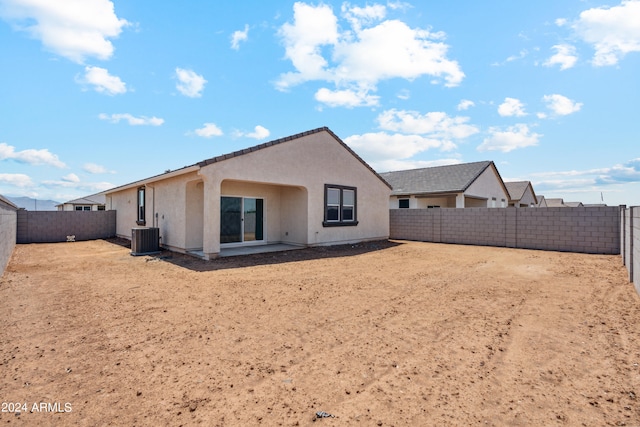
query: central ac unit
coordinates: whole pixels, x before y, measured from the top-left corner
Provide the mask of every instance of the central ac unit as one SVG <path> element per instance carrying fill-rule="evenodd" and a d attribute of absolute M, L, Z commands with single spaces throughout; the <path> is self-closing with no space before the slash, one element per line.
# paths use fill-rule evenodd
<path fill-rule="evenodd" d="M 137 227 L 132 229 L 131 250 L 131 255 L 135 256 L 152 254 L 160 252 L 159 241 L 159 228 L 153 227 Z"/>

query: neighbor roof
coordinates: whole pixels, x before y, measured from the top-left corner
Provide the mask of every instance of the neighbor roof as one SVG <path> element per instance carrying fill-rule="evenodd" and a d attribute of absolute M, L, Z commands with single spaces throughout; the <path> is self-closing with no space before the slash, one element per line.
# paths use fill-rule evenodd
<path fill-rule="evenodd" d="M 19 209 L 16 205 L 6 198 L 4 196 L 0 195 L 0 202 L 8 207 L 16 210 Z"/>
<path fill-rule="evenodd" d="M 562 198 L 546 198 L 547 207 L 566 207 Z"/>
<path fill-rule="evenodd" d="M 507 188 L 510 200 L 513 201 L 520 200 L 522 199 L 527 188 L 531 186 L 531 191 L 535 202 L 537 205 L 538 201 L 537 196 L 536 196 L 530 181 L 513 181 L 511 182 L 504 182 L 506 188 Z"/>
<path fill-rule="evenodd" d="M 506 182 L 504 183 L 508 191 L 511 200 L 520 200 L 523 196 L 529 184 L 529 181 L 513 181 L 511 182 Z"/>
<path fill-rule="evenodd" d="M 359 161 L 379 179 L 390 188 L 392 188 L 390 184 L 347 145 L 334 133 L 327 127 L 323 127 L 311 130 L 278 139 L 261 144 L 231 153 L 218 156 L 204 160 L 195 164 L 144 179 L 127 184 L 105 191 L 104 194 L 107 194 L 159 180 L 191 172 L 196 171 L 205 166 L 261 150 L 268 147 L 297 139 L 306 136 L 322 132 L 327 132 L 352 155 Z"/>
<path fill-rule="evenodd" d="M 87 205 L 91 204 L 96 205 L 104 205 L 106 202 L 106 196 L 102 193 L 96 194 L 68 201 L 56 206 L 59 206 L 65 204 L 80 204 Z"/>
<path fill-rule="evenodd" d="M 417 169 L 389 172 L 380 174 L 393 188 L 392 195 L 401 195 L 435 193 L 456 193 L 463 192 L 489 167 L 493 165 L 493 161 L 483 161 Z"/>

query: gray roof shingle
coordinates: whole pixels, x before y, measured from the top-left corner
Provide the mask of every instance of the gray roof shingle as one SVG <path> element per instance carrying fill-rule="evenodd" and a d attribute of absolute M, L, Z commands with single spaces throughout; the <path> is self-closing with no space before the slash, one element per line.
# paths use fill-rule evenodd
<path fill-rule="evenodd" d="M 399 171 L 382 173 L 380 174 L 393 188 L 392 195 L 409 194 L 442 193 L 451 193 L 464 192 L 483 172 L 494 163 L 491 161 L 482 161 L 467 163 Z"/>
<path fill-rule="evenodd" d="M 521 200 L 526 190 L 530 183 L 530 181 L 513 181 L 511 182 L 506 182 L 504 183 L 508 191 L 511 200 Z"/>

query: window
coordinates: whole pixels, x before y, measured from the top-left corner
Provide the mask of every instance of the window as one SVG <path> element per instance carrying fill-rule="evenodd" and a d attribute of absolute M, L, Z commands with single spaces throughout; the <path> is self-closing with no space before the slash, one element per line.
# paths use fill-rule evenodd
<path fill-rule="evenodd" d="M 91 210 L 91 206 L 81 205 L 75 205 L 75 210 L 78 211 L 89 211 Z"/>
<path fill-rule="evenodd" d="M 408 209 L 410 206 L 410 200 L 408 199 L 399 199 L 398 203 L 399 207 L 399 208 Z"/>
<path fill-rule="evenodd" d="M 137 219 L 136 223 L 139 225 L 146 225 L 145 214 L 145 187 L 139 187 L 137 193 Z"/>
<path fill-rule="evenodd" d="M 98 211 L 103 211 L 105 210 L 105 206 L 103 205 L 98 205 L 97 208 Z"/>
<path fill-rule="evenodd" d="M 358 224 L 357 219 L 357 191 L 355 187 L 351 187 L 335 185 L 325 185 L 325 209 L 323 226 L 354 226 Z"/>

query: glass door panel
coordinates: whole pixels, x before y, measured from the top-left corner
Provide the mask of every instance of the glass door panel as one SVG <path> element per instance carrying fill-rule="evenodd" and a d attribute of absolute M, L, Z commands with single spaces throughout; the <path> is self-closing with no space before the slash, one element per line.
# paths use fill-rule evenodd
<path fill-rule="evenodd" d="M 254 198 L 228 197 L 221 197 L 220 232 L 220 244 L 260 241 L 264 241 L 264 199 Z"/>
<path fill-rule="evenodd" d="M 244 198 L 243 215 L 244 230 L 243 237 L 245 242 L 250 241 L 260 241 L 264 239 L 263 232 L 263 199 L 248 198 Z"/>
<path fill-rule="evenodd" d="M 220 243 L 225 243 L 242 242 L 242 198 L 236 197 L 226 197 L 222 196 L 220 206 L 221 206 L 220 221 Z"/>

